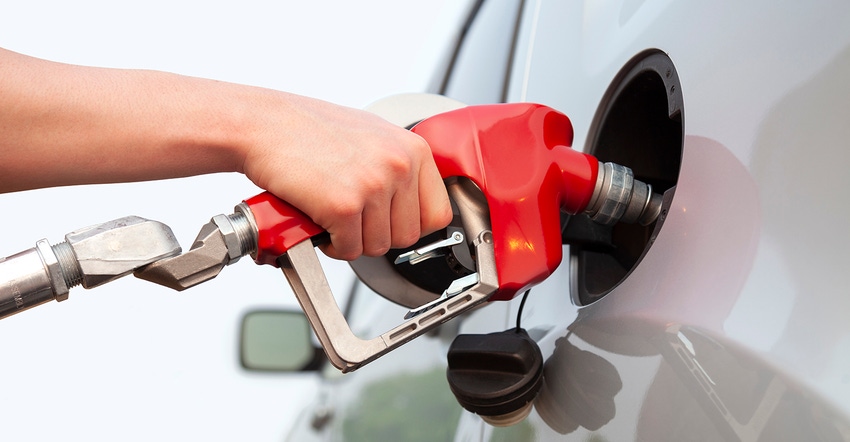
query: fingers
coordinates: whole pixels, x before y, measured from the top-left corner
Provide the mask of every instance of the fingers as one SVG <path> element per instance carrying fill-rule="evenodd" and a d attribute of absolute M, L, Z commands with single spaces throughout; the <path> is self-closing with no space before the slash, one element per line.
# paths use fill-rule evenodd
<path fill-rule="evenodd" d="M 352 260 L 362 255 L 381 256 L 390 249 L 407 247 L 415 243 L 423 233 L 430 233 L 447 225 L 452 216 L 446 192 L 428 144 L 420 136 L 394 125 L 372 114 L 288 94 L 274 94 L 268 106 L 263 108 L 258 118 L 249 120 L 256 126 L 249 134 L 242 170 L 258 185 L 300 209 L 330 234 L 331 243 L 322 248 L 327 255 L 337 259 Z"/>
<path fill-rule="evenodd" d="M 413 243 L 418 237 L 419 228 L 418 223 L 413 223 L 414 230 L 407 235 L 416 237 L 411 241 L 394 241 L 392 232 L 401 230 L 400 225 L 409 224 L 408 217 L 399 215 L 403 211 L 398 209 L 392 210 L 393 204 L 383 198 L 376 198 L 372 197 L 364 206 L 362 211 L 355 216 L 349 217 L 337 217 L 333 226 L 327 229 L 330 234 L 331 243 L 322 249 L 329 257 L 345 260 L 353 260 L 361 255 L 372 256 L 380 256 L 386 254 L 391 247 L 404 247 Z"/>
<path fill-rule="evenodd" d="M 391 232 L 391 248 L 397 248 L 409 247 L 421 238 L 420 209 L 421 202 L 419 196 L 419 185 L 417 179 L 404 188 L 402 192 L 397 192 L 393 200 L 390 214 Z"/>
<path fill-rule="evenodd" d="M 429 160 L 424 164 L 420 173 L 420 181 L 418 195 L 420 210 L 420 236 L 424 236 L 447 226 L 452 221 L 452 210 L 447 192 L 439 171 L 434 163 L 429 151 Z"/>
<path fill-rule="evenodd" d="M 347 209 L 352 213 L 344 217 L 337 216 L 333 226 L 329 227 L 332 244 L 322 250 L 333 258 L 351 260 L 362 254 L 368 256 L 380 256 L 386 254 L 390 248 L 404 248 L 412 245 L 422 236 L 445 227 L 451 220 L 451 209 L 444 185 L 427 145 L 422 141 L 420 146 L 413 149 L 415 155 L 405 156 L 403 161 L 389 162 L 376 180 L 382 184 L 374 184 L 360 205 L 355 204 Z M 362 194 L 354 192 L 350 198 L 361 198 Z"/>
<path fill-rule="evenodd" d="M 347 215 L 343 215 L 338 211 L 334 216 L 333 224 L 329 225 L 323 225 L 330 235 L 330 242 L 320 248 L 327 255 L 332 258 L 343 260 L 353 260 L 360 256 L 363 252 L 362 227 L 362 211 L 355 209 Z"/>
<path fill-rule="evenodd" d="M 391 201 L 387 201 L 386 195 L 379 198 L 371 198 L 367 203 L 362 219 L 362 254 L 369 256 L 379 256 L 385 254 L 390 248 L 392 244 L 392 225 L 390 216 L 391 210 Z"/>

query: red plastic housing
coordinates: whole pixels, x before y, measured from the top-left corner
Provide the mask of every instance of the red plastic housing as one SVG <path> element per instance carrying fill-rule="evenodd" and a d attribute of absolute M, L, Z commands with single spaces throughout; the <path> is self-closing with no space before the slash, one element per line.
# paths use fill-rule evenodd
<path fill-rule="evenodd" d="M 519 103 L 467 107 L 428 118 L 411 129 L 429 143 L 438 167 L 443 177 L 461 176 L 470 178 L 483 192 L 489 205 L 500 288 L 491 300 L 509 300 L 525 289 L 544 280 L 558 267 L 562 258 L 560 210 L 573 214 L 584 211 L 592 196 L 598 172 L 598 161 L 592 156 L 572 150 L 573 128 L 567 116 L 551 108 L 539 104 Z"/>
<path fill-rule="evenodd" d="M 484 193 L 489 206 L 500 289 L 490 299 L 509 300 L 525 289 L 544 280 L 558 267 L 562 258 L 560 210 L 574 214 L 584 210 L 592 197 L 598 172 L 598 161 L 592 156 L 572 150 L 573 128 L 567 116 L 551 108 L 537 104 L 522 103 L 473 106 L 437 115 L 424 120 L 412 129 L 429 143 L 439 170 L 444 178 L 459 176 L 470 178 Z M 258 227 L 257 263 L 278 266 L 277 259 L 294 245 L 323 232 L 310 218 L 287 203 L 266 192 L 247 200 Z"/>
<path fill-rule="evenodd" d="M 256 256 L 254 257 L 256 264 L 268 264 L 278 268 L 277 260 L 293 246 L 325 231 L 316 224 L 304 213 L 268 192 L 263 192 L 245 201 L 252 213 L 258 229 L 258 240 Z"/>

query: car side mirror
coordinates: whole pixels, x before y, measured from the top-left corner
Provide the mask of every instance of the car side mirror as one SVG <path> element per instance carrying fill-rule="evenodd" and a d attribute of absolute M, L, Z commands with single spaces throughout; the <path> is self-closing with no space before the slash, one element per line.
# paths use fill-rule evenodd
<path fill-rule="evenodd" d="M 242 367 L 247 370 L 284 373 L 314 371 L 318 371 L 326 360 L 324 352 L 313 343 L 309 322 L 300 310 L 257 310 L 246 313 L 242 319 L 240 335 L 240 360 Z"/>

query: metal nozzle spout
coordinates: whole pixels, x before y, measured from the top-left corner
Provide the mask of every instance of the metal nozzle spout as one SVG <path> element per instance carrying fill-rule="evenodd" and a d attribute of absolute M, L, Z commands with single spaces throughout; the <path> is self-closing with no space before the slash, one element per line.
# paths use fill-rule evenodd
<path fill-rule="evenodd" d="M 632 169 L 618 164 L 608 162 L 600 164 L 596 186 L 592 198 L 585 211 L 595 222 L 606 225 L 612 225 L 618 222 L 633 223 L 638 223 L 645 226 L 654 222 L 660 214 L 662 200 L 662 196 L 652 191 L 652 186 L 634 178 Z"/>

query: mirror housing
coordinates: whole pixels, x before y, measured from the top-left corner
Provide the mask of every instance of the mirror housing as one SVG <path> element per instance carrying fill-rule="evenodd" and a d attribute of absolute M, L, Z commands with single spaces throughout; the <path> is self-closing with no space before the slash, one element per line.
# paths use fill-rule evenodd
<path fill-rule="evenodd" d="M 241 365 L 245 370 L 284 373 L 318 371 L 327 359 L 322 349 L 314 345 L 308 320 L 300 310 L 269 310 L 253 310 L 244 314 L 241 322 L 239 351 Z"/>

